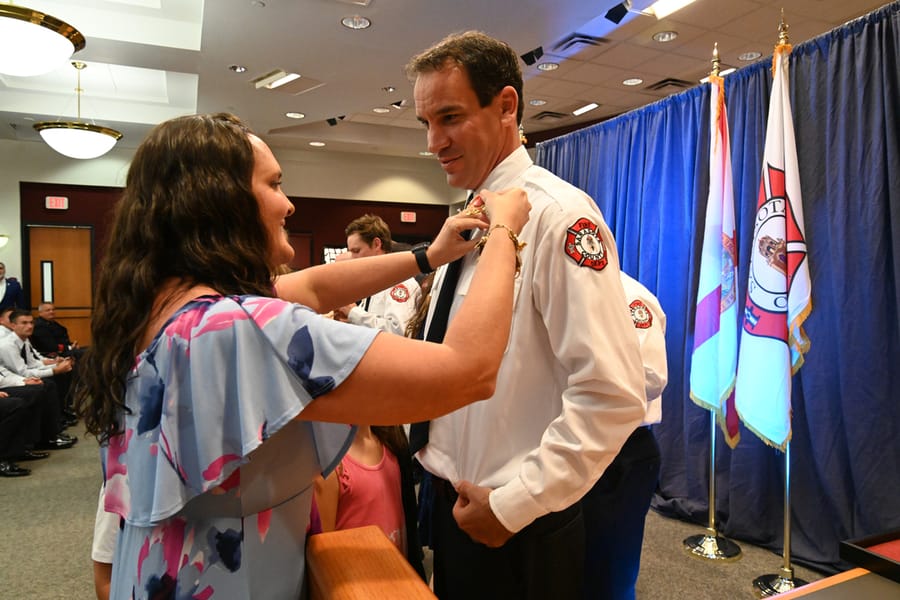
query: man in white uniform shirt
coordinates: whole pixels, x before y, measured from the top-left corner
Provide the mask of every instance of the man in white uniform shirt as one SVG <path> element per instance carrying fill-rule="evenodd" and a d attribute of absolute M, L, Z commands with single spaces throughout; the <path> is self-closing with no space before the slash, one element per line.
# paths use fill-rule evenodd
<path fill-rule="evenodd" d="M 420 286 L 413 277 L 405 281 L 362 300 L 359 305 L 352 304 L 335 310 L 335 318 L 356 324 L 400 335 L 405 335 L 406 324 L 415 313 L 421 294 Z M 392 246 L 391 233 L 386 223 L 379 216 L 367 214 L 352 221 L 346 228 L 348 252 L 351 258 L 359 258 L 390 253 Z"/>
<path fill-rule="evenodd" d="M 435 592 L 441 600 L 482 598 L 553 599 L 581 598 L 585 545 L 580 499 L 595 483 L 645 416 L 646 403 L 640 353 L 619 275 L 619 262 L 612 235 L 591 197 L 533 163 L 521 142 L 518 128 L 522 117 L 522 77 L 517 54 L 505 44 L 476 31 L 452 36 L 412 59 L 406 70 L 415 80 L 414 96 L 417 117 L 427 129 L 427 148 L 436 156 L 451 186 L 467 190 L 525 188 L 532 206 L 530 220 L 517 238 L 526 244 L 521 253 L 521 273 L 516 280 L 513 325 L 493 397 L 430 422 L 427 445 L 416 455 L 434 481 L 432 536 Z M 474 251 L 464 258 L 450 311 L 450 320 L 466 293 L 479 255 Z M 425 335 L 430 340 L 448 271 L 446 267 L 437 272 Z M 509 235 L 500 223 L 491 223 L 491 235 Z"/>
<path fill-rule="evenodd" d="M 667 383 L 667 361 L 665 343 L 666 316 L 655 296 L 639 282 L 621 272 L 627 303 L 639 342 L 643 365 L 647 403 L 647 413 L 642 424 L 629 437 L 622 449 L 600 479 L 582 500 L 586 532 L 585 600 L 634 600 L 636 583 L 639 571 L 645 519 L 657 486 L 660 467 L 660 449 L 649 426 L 661 422 L 662 393 Z"/>

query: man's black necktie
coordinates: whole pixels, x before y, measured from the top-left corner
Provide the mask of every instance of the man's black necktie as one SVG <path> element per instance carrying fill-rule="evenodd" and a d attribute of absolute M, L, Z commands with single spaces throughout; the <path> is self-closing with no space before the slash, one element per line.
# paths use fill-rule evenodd
<path fill-rule="evenodd" d="M 447 267 L 446 273 L 441 285 L 430 324 L 425 336 L 426 341 L 442 343 L 447 329 L 449 314 L 454 298 L 457 285 L 460 275 L 463 261 L 465 257 L 463 256 L 450 263 Z M 414 454 L 428 444 L 430 421 L 411 423 L 410 432 L 410 452 Z M 466 208 L 475 194 L 471 193 L 466 202 Z M 464 232 L 464 237 L 468 237 L 470 232 Z"/>
<path fill-rule="evenodd" d="M 24 343 L 21 349 L 21 353 L 20 353 L 23 360 L 25 361 L 26 365 L 27 365 L 28 360 L 27 356 L 26 347 Z"/>

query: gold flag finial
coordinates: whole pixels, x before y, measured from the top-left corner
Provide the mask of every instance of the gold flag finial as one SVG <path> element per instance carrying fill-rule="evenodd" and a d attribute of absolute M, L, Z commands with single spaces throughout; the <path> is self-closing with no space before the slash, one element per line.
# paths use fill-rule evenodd
<path fill-rule="evenodd" d="M 710 75 L 714 76 L 718 76 L 720 72 L 720 62 L 717 44 L 717 41 L 714 45 L 713 57 L 712 61 L 712 69 Z"/>
<path fill-rule="evenodd" d="M 785 45 L 789 43 L 789 37 L 788 33 L 789 25 L 785 21 L 784 14 L 784 10 L 782 7 L 781 12 L 781 18 L 780 23 L 778 29 L 779 34 L 778 43 L 781 45 Z"/>

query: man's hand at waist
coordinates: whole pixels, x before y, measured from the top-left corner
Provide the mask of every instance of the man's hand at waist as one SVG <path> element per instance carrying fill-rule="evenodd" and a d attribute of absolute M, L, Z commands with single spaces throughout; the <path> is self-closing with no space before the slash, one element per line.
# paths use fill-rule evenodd
<path fill-rule="evenodd" d="M 493 548 L 503 546 L 513 534 L 503 526 L 493 513 L 489 502 L 490 488 L 478 486 L 467 481 L 460 481 L 455 487 L 459 495 L 453 509 L 453 515 L 459 526 L 465 532 L 475 541 Z"/>

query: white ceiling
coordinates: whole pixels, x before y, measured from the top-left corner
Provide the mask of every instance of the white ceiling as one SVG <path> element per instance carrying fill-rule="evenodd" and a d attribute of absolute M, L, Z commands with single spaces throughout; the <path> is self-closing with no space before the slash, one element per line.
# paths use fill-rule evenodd
<path fill-rule="evenodd" d="M 135 147 L 153 124 L 174 116 L 198 112 L 230 111 L 244 118 L 272 147 L 310 149 L 309 141 L 326 142 L 320 150 L 416 157 L 426 141 L 411 104 L 412 88 L 402 70 L 409 57 L 452 32 L 476 28 L 507 41 L 520 55 L 541 46 L 546 60 L 559 61 L 560 69 L 545 73 L 523 63 L 525 78 L 525 130 L 532 133 L 585 123 L 627 111 L 686 89 L 677 80 L 691 87 L 709 72 L 713 44 L 717 42 L 723 66 L 746 66 L 736 57 L 747 51 L 761 52 L 763 61 L 772 54 L 782 6 L 793 43 L 798 44 L 885 4 L 885 0 L 700 0 L 665 19 L 630 12 L 618 26 L 603 17 L 614 0 L 186 0 L 24 0 L 15 4 L 42 11 L 76 26 L 87 39 L 86 47 L 72 58 L 89 64 L 82 74 L 81 119 L 123 131 L 122 146 Z M 38 120 L 72 119 L 76 116 L 75 69 L 67 65 L 51 73 L 31 78 L 0 76 L 0 138 L 42 142 L 31 126 Z M 302 78 L 287 90 L 256 90 L 253 80 L 275 69 L 300 73 Z M 342 17 L 360 14 L 372 20 L 371 28 L 354 32 L 340 25 Z M 573 32 L 598 39 L 597 46 L 580 44 L 569 50 L 556 49 Z M 676 40 L 663 44 L 651 40 L 654 33 L 664 30 L 678 31 Z M 572 109 L 596 101 L 600 107 L 579 117 L 571 116 Z M 621 81 L 635 76 L 644 80 L 640 86 L 626 87 Z M 677 82 L 652 91 L 649 86 L 671 78 Z M 652 0 L 634 0 L 632 9 L 645 9 Z M 301 121 L 284 117 L 289 110 L 306 114 Z M 561 118 L 535 119 L 543 111 L 561 114 Z M 248 68 L 238 75 L 227 68 L 235 63 Z M 390 104 L 410 100 L 410 107 L 395 109 Z M 544 106 L 530 106 L 532 99 L 547 100 Z M 390 107 L 388 114 L 374 113 L 376 107 Z M 345 116 L 332 127 L 325 119 Z"/>

